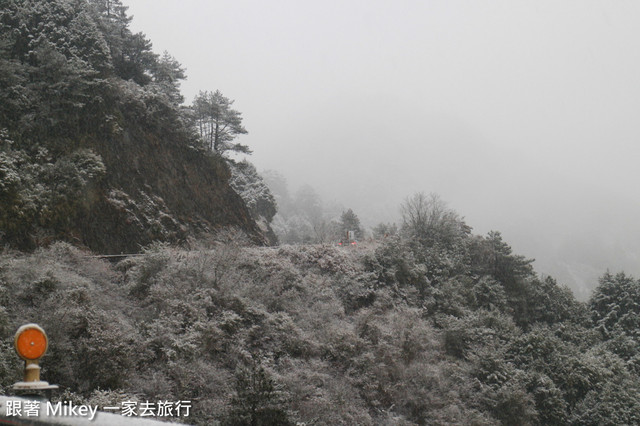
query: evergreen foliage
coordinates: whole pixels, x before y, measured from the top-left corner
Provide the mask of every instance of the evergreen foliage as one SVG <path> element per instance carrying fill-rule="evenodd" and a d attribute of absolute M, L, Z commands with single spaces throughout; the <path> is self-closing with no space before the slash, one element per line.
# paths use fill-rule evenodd
<path fill-rule="evenodd" d="M 283 426 L 292 425 L 282 407 L 282 401 L 278 400 L 273 381 L 257 360 L 253 359 L 245 366 L 238 367 L 236 374 L 236 386 L 235 395 L 231 401 L 231 410 L 225 424 L 232 425 Z"/>
<path fill-rule="evenodd" d="M 531 261 L 514 253 L 498 232 L 474 236 L 462 218 L 435 195 L 416 194 L 405 201 L 399 233 L 391 224 L 376 228 L 381 240 L 346 250 L 323 244 L 264 248 L 222 236 L 228 243 L 191 241 L 191 249 L 149 243 L 143 254 L 112 265 L 57 239 L 113 251 L 133 249 L 156 240 L 182 241 L 192 231 L 235 225 L 257 236 L 254 219 L 273 220 L 285 242 L 328 242 L 341 230 L 359 230 L 358 217 L 349 209 L 338 221 L 327 216 L 314 189 L 305 186 L 290 197 L 282 178 L 267 176 L 273 195 L 250 163 L 231 164 L 222 154 L 249 150 L 234 139 L 245 132 L 240 114 L 220 92 L 203 92 L 192 109 L 182 108 L 179 87 L 185 71 L 170 54 L 155 55 L 146 36 L 130 32 L 126 6 L 118 0 L 1 0 L 0 17 L 0 234 L 3 242 L 32 252 L 15 252 L 6 247 L 0 255 L 0 388 L 5 393 L 20 377 L 21 366 L 9 343 L 20 324 L 36 321 L 47 330 L 51 345 L 43 362 L 43 378 L 66 388 L 65 400 L 112 405 L 123 400 L 193 400 L 193 423 L 252 424 L 638 424 L 640 420 L 640 281 L 624 274 L 604 274 L 589 303 L 580 303 L 552 278 L 536 276 Z M 248 206 L 228 187 L 229 180 Z M 276 214 L 276 202 L 287 215 Z"/>
<path fill-rule="evenodd" d="M 232 142 L 238 135 L 248 133 L 242 124 L 242 120 L 241 113 L 236 110 L 232 109 L 233 101 L 224 96 L 220 91 L 216 90 L 215 92 L 201 91 L 196 97 L 191 108 L 196 127 L 201 139 L 210 150 L 221 155 L 229 151 L 245 153 L 251 153 L 248 146 Z"/>
<path fill-rule="evenodd" d="M 344 237 L 348 231 L 354 232 L 356 239 L 363 239 L 363 231 L 358 216 L 354 213 L 352 209 L 348 209 L 341 214 L 339 222 L 339 233 Z"/>
<path fill-rule="evenodd" d="M 30 255 L 7 252 L 0 256 L 0 330 L 5 340 L 27 319 L 42 324 L 51 336 L 51 352 L 43 362 L 46 378 L 72 390 L 66 397 L 79 401 L 116 400 L 122 395 L 135 395 L 139 400 L 193 399 L 192 422 L 199 424 L 288 424 L 301 423 L 360 424 L 634 424 L 638 422 L 639 347 L 632 324 L 637 314 L 630 298 L 637 280 L 622 274 L 605 274 L 588 305 L 578 302 L 551 278 L 540 279 L 532 272 L 529 262 L 516 255 L 493 233 L 486 237 L 469 236 L 460 240 L 463 249 L 422 247 L 407 233 L 347 250 L 323 244 L 259 248 L 236 242 L 195 245 L 189 250 L 154 244 L 141 257 L 128 258 L 115 266 L 93 258 L 61 242 Z M 8 346 L 0 351 L 0 382 L 6 386 L 17 379 L 18 363 Z M 496 255 L 478 256 L 479 248 L 496 247 L 505 259 L 495 268 Z M 433 255 L 451 267 L 430 270 Z"/>
<path fill-rule="evenodd" d="M 264 234 L 272 245 L 277 243 L 277 238 L 270 225 L 277 212 L 277 207 L 275 198 L 253 164 L 245 160 L 240 162 L 230 162 L 231 176 L 230 183 L 233 189 L 238 193 L 245 203 L 252 217 L 261 229 Z"/>
<path fill-rule="evenodd" d="M 242 197 L 250 211 L 254 219 L 263 218 L 268 222 L 272 220 L 277 211 L 276 200 L 262 178 L 258 173 L 254 165 L 245 160 L 244 161 L 232 164 L 231 169 L 232 173 L 231 184 L 234 190 Z"/>
<path fill-rule="evenodd" d="M 126 6 L 119 0 L 3 0 L 0 15 L 0 196 L 3 203 L 0 219 L 1 243 L 28 250 L 60 238 L 104 252 L 138 251 L 139 247 L 155 240 L 183 241 L 189 232 L 203 231 L 226 225 L 240 226 L 257 241 L 264 240 L 242 203 L 228 185 L 229 171 L 219 155 L 206 151 L 191 124 L 191 115 L 181 106 L 180 81 L 185 78 L 184 70 L 171 54 L 153 54 L 151 42 L 141 33 L 132 33 Z M 229 141 L 223 137 L 227 149 Z"/>

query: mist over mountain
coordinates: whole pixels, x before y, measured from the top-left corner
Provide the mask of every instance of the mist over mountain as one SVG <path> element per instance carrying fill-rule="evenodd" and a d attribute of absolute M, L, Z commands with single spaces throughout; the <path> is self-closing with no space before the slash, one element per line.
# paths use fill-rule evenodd
<path fill-rule="evenodd" d="M 367 226 L 398 219 L 398 204 L 416 191 L 437 192 L 480 234 L 499 229 L 516 250 L 534 259 L 540 273 L 556 274 L 583 299 L 596 284 L 595 276 L 607 269 L 638 273 L 635 263 L 622 260 L 637 257 L 636 218 L 640 202 L 632 189 L 640 179 L 636 165 L 640 129 L 634 113 L 640 108 L 638 48 L 640 9 L 637 3 L 594 0 L 541 1 L 436 1 L 372 2 L 365 6 L 357 2 L 328 1 L 320 5 L 290 1 L 271 3 L 192 0 L 187 8 L 178 0 L 159 0 L 151 14 L 145 1 L 128 0 L 135 28 L 151 36 L 158 52 L 167 49 L 177 56 L 190 73 L 182 88 L 189 101 L 210 81 L 233 96 L 252 128 L 241 140 L 254 148 L 251 160 L 259 170 L 277 170 L 287 178 L 293 191 L 308 183 L 329 203 L 353 208 Z M 595 245 L 556 252 L 554 248 L 582 244 L 585 237 Z M 201 54 L 201 43 L 216 45 L 218 55 Z M 228 17 L 213 27 L 209 16 Z"/>
<path fill-rule="evenodd" d="M 640 230 L 635 219 L 640 213 L 640 204 L 624 180 L 615 186 L 598 181 L 599 173 L 595 168 L 590 178 L 571 172 L 572 163 L 560 170 L 553 165 L 553 158 L 532 161 L 533 157 L 520 149 L 518 145 L 500 146 L 468 123 L 443 114 L 417 112 L 399 102 L 377 99 L 368 104 L 354 103 L 351 109 L 362 111 L 363 117 L 380 116 L 384 109 L 386 122 L 354 121 L 328 109 L 315 111 L 312 115 L 325 117 L 332 126 L 323 130 L 323 123 L 305 122 L 313 131 L 304 134 L 305 146 L 298 148 L 299 153 L 283 158 L 279 168 L 295 192 L 296 183 L 309 183 L 327 202 L 354 208 L 366 226 L 372 227 L 381 222 L 397 222 L 400 216 L 398 206 L 410 194 L 421 191 L 438 193 L 453 208 L 464 216 L 477 233 L 484 234 L 492 230 L 500 230 L 519 252 L 536 259 L 535 268 L 539 273 L 553 276 L 570 287 L 584 301 L 597 284 L 597 278 L 607 269 L 639 274 L 640 245 L 635 237 Z M 313 164 L 324 164 L 322 168 L 310 167 L 307 158 L 314 158 Z M 414 123 L 420 123 L 420 137 L 415 136 Z"/>
<path fill-rule="evenodd" d="M 42 361 L 44 378 L 63 389 L 52 398 L 62 403 L 86 404 L 103 409 L 185 403 L 191 408 L 189 417 L 176 412 L 156 414 L 163 419 L 200 425 L 640 425 L 640 280 L 632 275 L 639 263 L 639 207 L 627 186 L 636 171 L 623 148 L 629 133 L 621 133 L 606 146 L 592 143 L 606 135 L 588 121 L 576 134 L 562 124 L 583 123 L 599 109 L 591 103 L 579 110 L 538 109 L 558 90 L 583 99 L 584 75 L 566 86 L 534 57 L 541 53 L 561 61 L 566 47 L 526 51 L 509 43 L 506 57 L 515 59 L 496 74 L 488 56 L 500 61 L 503 37 L 488 30 L 488 22 L 526 42 L 519 28 L 534 29 L 552 3 L 533 9 L 534 24 L 497 7 L 464 9 L 458 3 L 370 2 L 353 14 L 353 3 L 181 2 L 174 22 L 190 21 L 194 29 L 205 16 L 207 27 L 228 31 L 204 56 L 203 49 L 211 40 L 197 39 L 198 56 L 214 58 L 217 64 L 194 72 L 218 79 L 225 92 L 213 86 L 187 91 L 194 96 L 186 101 L 180 89 L 187 71 L 169 52 L 156 53 L 145 34 L 134 32 L 127 6 L 121 0 L 0 0 L 0 393 L 14 393 L 23 364 L 10 344 L 19 325 L 37 322 L 49 333 L 49 351 Z M 521 91 L 522 99 L 542 101 L 519 109 L 501 101 L 503 83 L 526 83 L 532 75 L 508 72 L 536 68 L 549 84 Z M 227 86 L 240 57 L 246 84 Z M 548 32 L 563 35 L 564 20 L 552 15 Z M 166 13 L 171 0 L 153 2 L 154 11 Z M 624 116 L 606 116 L 606 124 L 628 124 Z M 286 77 L 287 91 L 278 91 L 273 76 Z M 571 27 L 591 42 L 590 26 Z M 240 48 L 260 36 L 257 52 Z M 627 22 L 618 8 L 610 19 Z M 412 67 L 401 67 L 406 58 L 418 58 Z M 284 29 L 297 30 L 275 44 Z M 475 112 L 475 120 L 460 114 L 461 109 Z M 312 55 L 290 62 L 291 53 Z M 612 173 L 611 160 L 619 159 L 621 167 Z M 601 173 L 596 160 L 608 159 Z M 316 78 L 304 71 L 325 70 Z M 213 7 L 227 13 L 206 14 Z"/>

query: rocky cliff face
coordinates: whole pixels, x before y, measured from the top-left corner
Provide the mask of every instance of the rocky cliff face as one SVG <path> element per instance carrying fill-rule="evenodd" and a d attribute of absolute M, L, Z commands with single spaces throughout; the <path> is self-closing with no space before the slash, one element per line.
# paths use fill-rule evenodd
<path fill-rule="evenodd" d="M 101 186 L 87 190 L 82 214 L 78 218 L 75 230 L 81 243 L 100 253 L 118 253 L 137 252 L 141 247 L 153 241 L 180 242 L 190 235 L 212 232 L 225 227 L 235 227 L 241 229 L 255 242 L 261 244 L 266 242 L 242 200 L 229 185 L 230 174 L 225 161 L 206 152 L 185 145 L 175 144 L 151 134 L 144 134 L 134 129 L 112 139 L 108 144 L 100 146 L 96 143 L 93 149 L 101 156 L 106 167 L 106 174 Z"/>

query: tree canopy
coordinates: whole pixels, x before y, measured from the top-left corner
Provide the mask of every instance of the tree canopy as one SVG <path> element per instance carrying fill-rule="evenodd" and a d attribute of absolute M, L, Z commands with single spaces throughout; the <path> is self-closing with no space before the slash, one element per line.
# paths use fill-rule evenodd
<path fill-rule="evenodd" d="M 192 108 L 196 128 L 201 138 L 211 150 L 221 155 L 228 152 L 252 153 L 248 146 L 238 143 L 233 142 L 237 136 L 248 133 L 246 129 L 243 127 L 241 113 L 232 108 L 234 101 L 227 98 L 220 91 L 216 90 L 215 92 L 201 91 L 194 100 Z"/>
<path fill-rule="evenodd" d="M 363 239 L 363 231 L 358 216 L 354 213 L 352 209 L 348 209 L 341 214 L 339 224 L 339 231 L 342 238 L 345 236 L 347 231 L 353 231 L 356 239 Z"/>

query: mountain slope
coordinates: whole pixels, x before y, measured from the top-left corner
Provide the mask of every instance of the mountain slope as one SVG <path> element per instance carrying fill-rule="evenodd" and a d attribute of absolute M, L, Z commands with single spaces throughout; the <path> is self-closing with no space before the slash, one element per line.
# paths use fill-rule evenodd
<path fill-rule="evenodd" d="M 0 235 L 2 243 L 28 250 L 59 238 L 104 253 L 137 251 L 154 240 L 178 242 L 191 234 L 232 226 L 242 230 L 258 244 L 265 241 L 243 202 L 229 185 L 230 173 L 224 159 L 204 149 L 192 129 L 188 113 L 180 107 L 179 81 L 185 75 L 177 62 L 167 55 L 160 57 L 152 52 L 150 42 L 141 34 L 131 34 L 125 7 L 118 1 L 81 0 L 27 1 L 3 0 L 0 15 L 0 136 Z"/>
<path fill-rule="evenodd" d="M 59 398 L 92 404 L 119 405 L 122 400 L 192 400 L 191 424 L 392 424 L 563 425 L 638 424 L 640 410 L 639 281 L 627 276 L 606 274 L 588 305 L 578 302 L 552 279 L 539 280 L 496 234 L 486 237 L 464 236 L 449 248 L 404 237 L 394 237 L 352 248 L 318 245 L 259 247 L 233 244 L 194 245 L 187 249 L 156 245 L 115 265 L 60 242 L 30 254 L 5 252 L 0 255 L 0 383 L 4 388 L 20 379 L 20 362 L 9 343 L 18 325 L 33 321 L 44 327 L 50 338 L 49 352 L 43 360 L 43 378 L 68 390 Z"/>

